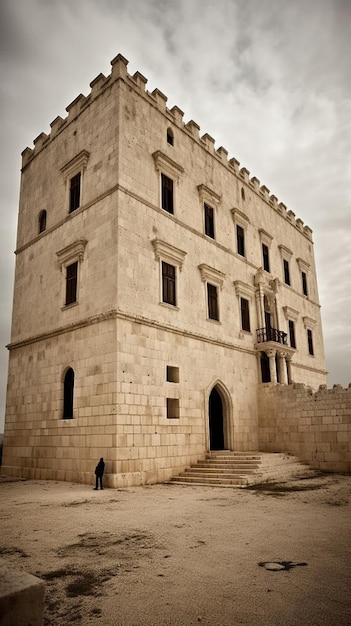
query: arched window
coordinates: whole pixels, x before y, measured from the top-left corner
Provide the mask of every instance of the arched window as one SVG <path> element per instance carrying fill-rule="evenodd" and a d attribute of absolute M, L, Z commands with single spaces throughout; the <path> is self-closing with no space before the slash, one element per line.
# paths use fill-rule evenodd
<path fill-rule="evenodd" d="M 74 386 L 74 371 L 70 366 L 65 373 L 64 382 L 64 389 L 63 412 L 63 419 L 73 419 L 73 408 Z"/>
<path fill-rule="evenodd" d="M 170 128 L 168 128 L 167 131 L 167 143 L 171 145 L 174 145 L 174 137 L 173 130 Z"/>
<path fill-rule="evenodd" d="M 39 215 L 39 220 L 38 218 L 39 226 L 39 234 L 45 231 L 46 229 L 47 214 L 46 210 L 42 210 Z"/>

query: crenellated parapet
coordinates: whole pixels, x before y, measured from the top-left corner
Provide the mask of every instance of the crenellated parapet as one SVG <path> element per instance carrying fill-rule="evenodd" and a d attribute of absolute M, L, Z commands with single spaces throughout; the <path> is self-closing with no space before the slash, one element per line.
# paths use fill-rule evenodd
<path fill-rule="evenodd" d="M 199 125 L 193 120 L 184 123 L 184 112 L 176 105 L 169 109 L 167 105 L 167 97 L 157 88 L 150 92 L 146 89 L 147 79 L 138 71 L 131 75 L 127 72 L 128 60 L 119 53 L 111 62 L 111 74 L 107 77 L 100 73 L 90 84 L 91 92 L 86 96 L 79 94 L 66 108 L 67 116 L 64 118 L 57 116 L 50 125 L 51 130 L 49 134 L 42 133 L 35 139 L 33 148 L 26 147 L 22 154 L 22 170 L 34 157 L 87 107 L 106 90 L 106 88 L 118 80 L 122 80 L 136 90 L 154 106 L 158 109 L 174 124 L 187 134 L 219 162 L 233 173 L 239 181 L 262 199 L 304 235 L 312 242 L 312 230 L 300 219 L 295 217 L 295 213 L 289 209 L 273 195 L 270 195 L 270 190 L 255 176 L 250 177 L 250 172 L 244 167 L 240 167 L 240 162 L 234 157 L 228 159 L 228 151 L 223 147 L 216 148 L 214 139 L 207 132 L 201 136 Z"/>

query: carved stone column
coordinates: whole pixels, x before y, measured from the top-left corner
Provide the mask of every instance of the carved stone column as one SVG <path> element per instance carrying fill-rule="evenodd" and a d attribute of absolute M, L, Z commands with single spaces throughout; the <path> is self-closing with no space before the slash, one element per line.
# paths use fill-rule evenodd
<path fill-rule="evenodd" d="M 276 366 L 275 355 L 276 357 L 276 351 L 275 349 L 271 349 L 267 351 L 267 355 L 269 359 L 270 376 L 271 382 L 275 384 L 277 383 Z"/>
<path fill-rule="evenodd" d="M 293 383 L 292 374 L 292 366 L 291 368 L 292 360 L 292 356 L 289 354 L 286 355 L 287 374 L 288 384 L 292 384 Z"/>
<path fill-rule="evenodd" d="M 287 354 L 284 352 L 278 351 L 279 372 L 280 374 L 280 382 L 285 385 L 288 384 L 287 370 L 286 359 Z"/>

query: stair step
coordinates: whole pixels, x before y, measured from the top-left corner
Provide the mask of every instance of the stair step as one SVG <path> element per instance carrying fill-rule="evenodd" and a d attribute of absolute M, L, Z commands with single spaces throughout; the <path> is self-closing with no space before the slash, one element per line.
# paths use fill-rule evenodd
<path fill-rule="evenodd" d="M 181 484 L 185 484 L 241 487 L 272 480 L 282 480 L 296 476 L 311 476 L 316 474 L 309 466 L 300 462 L 298 458 L 284 453 L 231 452 L 227 450 L 220 450 L 207 453 L 205 459 L 200 460 L 195 464 L 187 468 L 177 476 L 173 477 L 170 482 Z"/>
<path fill-rule="evenodd" d="M 240 485 L 247 484 L 244 477 L 229 478 L 225 478 L 205 477 L 207 476 L 196 478 L 198 477 L 180 475 L 180 476 L 173 478 L 171 482 L 183 483 L 190 484 L 188 483 L 197 484 L 220 485 Z"/>

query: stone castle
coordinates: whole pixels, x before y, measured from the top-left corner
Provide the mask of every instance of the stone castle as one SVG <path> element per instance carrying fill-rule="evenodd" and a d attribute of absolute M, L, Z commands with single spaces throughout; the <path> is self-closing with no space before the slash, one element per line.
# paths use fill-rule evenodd
<path fill-rule="evenodd" d="M 107 485 L 116 487 L 166 481 L 210 450 L 283 450 L 299 453 L 319 467 L 329 463 L 326 453 L 336 454 L 331 440 L 325 448 L 306 443 L 306 437 L 282 436 L 273 407 L 287 391 L 291 408 L 305 383 L 309 394 L 325 394 L 326 375 L 321 320 L 311 229 L 233 158 L 222 147 L 215 149 L 211 135 L 201 135 L 195 121 L 183 122 L 183 112 L 176 106 L 168 110 L 166 96 L 157 89 L 151 93 L 146 90 L 147 81 L 141 73 L 127 74 L 127 60 L 120 54 L 111 63 L 111 74 L 94 78 L 89 96 L 79 95 L 67 108 L 67 117 L 53 120 L 49 136 L 42 132 L 22 154 L 23 161 L 17 235 L 16 264 L 4 446 L 3 472 L 15 476 L 91 483 L 96 460 L 103 456 L 107 463 Z M 342 458 L 333 458 L 335 470 L 349 470 L 351 452 L 344 434 Z"/>

